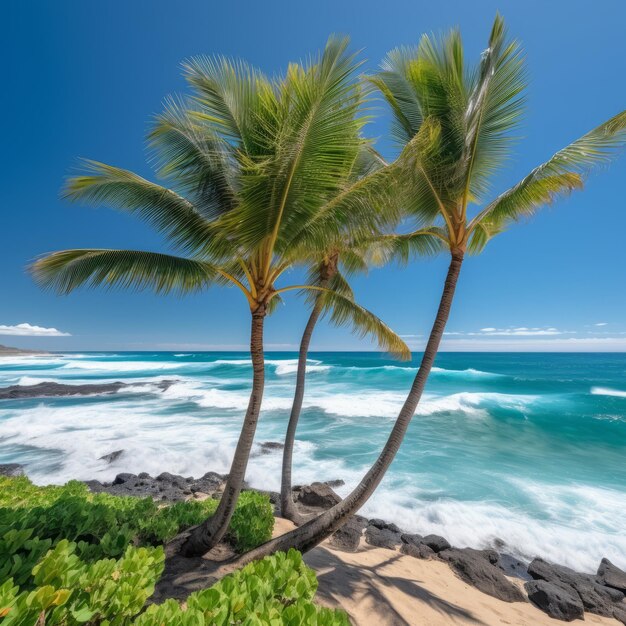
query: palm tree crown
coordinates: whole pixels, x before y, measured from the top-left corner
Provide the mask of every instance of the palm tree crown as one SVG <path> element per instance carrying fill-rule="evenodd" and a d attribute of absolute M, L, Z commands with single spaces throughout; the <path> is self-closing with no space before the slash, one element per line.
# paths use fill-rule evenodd
<path fill-rule="evenodd" d="M 392 136 L 403 147 L 413 145 L 411 152 L 412 201 L 406 206 L 408 216 L 416 220 L 418 228 L 412 233 L 387 238 L 385 250 L 406 260 L 416 246 L 424 244 L 424 237 L 431 239 L 431 245 L 462 254 L 480 252 L 491 238 L 513 222 L 528 216 L 560 196 L 582 187 L 585 176 L 594 166 L 607 162 L 626 139 L 626 111 L 620 113 L 560 151 L 547 161 L 533 170 L 517 184 L 492 200 L 488 200 L 493 176 L 508 160 L 524 110 L 526 77 L 523 57 L 518 43 L 508 39 L 503 19 L 498 15 L 493 24 L 488 45 L 477 67 L 468 67 L 465 63 L 460 33 L 454 30 L 443 41 L 424 35 L 416 49 L 400 48 L 389 53 L 379 73 L 369 80 L 378 88 L 389 105 L 393 116 Z"/>
<path fill-rule="evenodd" d="M 152 224 L 182 256 L 132 250 L 79 249 L 52 253 L 31 266 L 37 282 L 67 294 L 79 286 L 104 284 L 129 288 L 151 288 L 159 293 L 196 291 L 214 284 L 234 285 L 243 292 L 252 311 L 271 312 L 285 290 L 321 288 L 314 284 L 276 286 L 278 280 L 292 265 L 318 263 L 349 230 L 355 237 L 398 219 L 389 202 L 386 181 L 396 175 L 398 168 L 388 167 L 354 179 L 365 143 L 360 134 L 366 119 L 361 113 L 365 96 L 354 76 L 359 65 L 347 49 L 347 39 L 331 38 L 322 55 L 305 66 L 291 64 L 284 78 L 271 80 L 246 64 L 225 59 L 194 58 L 183 66 L 194 93 L 188 100 L 170 99 L 149 137 L 159 175 L 166 180 L 164 185 L 153 183 L 129 171 L 92 161 L 85 162 L 87 172 L 68 181 L 64 195 L 74 201 L 111 204 L 135 214 Z M 351 322 L 360 333 L 373 333 L 382 347 L 407 357 L 408 348 L 384 323 L 354 302 L 351 292 L 339 290 L 329 295 L 341 314 L 334 317 L 335 323 Z"/>

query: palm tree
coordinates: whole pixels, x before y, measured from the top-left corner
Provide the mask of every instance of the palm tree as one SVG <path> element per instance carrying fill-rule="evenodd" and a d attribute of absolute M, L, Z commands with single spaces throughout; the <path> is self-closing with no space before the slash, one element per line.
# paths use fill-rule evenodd
<path fill-rule="evenodd" d="M 190 101 L 170 100 L 149 136 L 160 174 L 174 189 L 149 181 L 128 171 L 89 160 L 85 174 L 70 179 L 64 193 L 70 200 L 112 204 L 142 217 L 162 232 L 178 254 L 131 250 L 81 249 L 51 253 L 34 263 L 31 270 L 39 283 L 65 295 L 81 285 L 104 285 L 138 289 L 149 288 L 158 293 L 198 291 L 215 284 L 234 285 L 244 294 L 251 316 L 250 349 L 253 371 L 252 390 L 225 489 L 216 513 L 193 532 L 180 549 L 187 555 L 204 554 L 225 534 L 241 489 L 256 428 L 264 387 L 263 322 L 287 290 L 312 290 L 332 296 L 333 306 L 341 306 L 343 321 L 352 321 L 362 332 L 372 332 L 385 350 L 406 351 L 404 343 L 379 319 L 355 303 L 351 297 L 314 284 L 278 286 L 277 282 L 291 266 L 317 258 L 348 226 L 356 232 L 376 229 L 379 221 L 389 220 L 390 211 L 373 212 L 371 207 L 385 202 L 388 177 L 397 176 L 398 168 L 389 167 L 362 180 L 357 188 L 346 185 L 363 143 L 360 133 L 365 120 L 359 115 L 363 100 L 362 91 L 354 77 L 357 65 L 345 39 L 330 38 L 322 55 L 307 65 L 290 65 L 285 78 L 270 80 L 246 64 L 222 59 L 196 58 L 185 65 L 186 76 L 195 93 Z"/>
<path fill-rule="evenodd" d="M 316 325 L 321 316 L 328 313 L 331 321 L 337 324 L 343 323 L 345 314 L 340 303 L 332 300 L 332 293 L 339 293 L 354 298 L 346 276 L 358 272 L 366 272 L 372 260 L 372 252 L 388 239 L 384 234 L 374 235 L 366 233 L 360 239 L 351 233 L 344 233 L 342 237 L 338 238 L 323 256 L 321 260 L 312 266 L 309 283 L 325 288 L 329 288 L 331 293 L 311 292 L 308 298 L 311 302 L 311 311 L 300 341 L 294 396 L 284 443 L 281 480 L 280 507 L 282 516 L 298 524 L 303 523 L 304 519 L 295 508 L 292 489 L 292 468 L 295 437 L 304 397 L 309 346 Z M 364 142 L 363 147 L 353 167 L 350 184 L 354 185 L 373 172 L 379 170 L 387 165 L 383 159 L 371 146 L 369 142 Z M 418 252 L 426 255 L 432 251 L 429 245 L 433 242 L 428 238 L 422 238 L 423 245 Z M 408 360 L 412 357 L 408 347 L 406 351 L 398 353 L 399 358 Z M 398 201 L 397 193 L 394 201 Z"/>
<path fill-rule="evenodd" d="M 607 162 L 626 141 L 626 111 L 618 114 L 561 150 L 511 188 L 490 201 L 486 201 L 490 179 L 508 155 L 523 109 L 525 81 L 524 65 L 518 43 L 507 39 L 503 19 L 497 15 L 492 28 L 488 45 L 477 68 L 466 68 L 460 34 L 455 30 L 441 42 L 425 35 L 416 50 L 401 48 L 389 54 L 380 73 L 370 80 L 382 93 L 394 115 L 394 138 L 412 154 L 409 177 L 413 202 L 407 206 L 407 217 L 416 220 L 414 232 L 387 237 L 382 253 L 408 259 L 415 245 L 427 236 L 452 256 L 437 313 L 417 374 L 384 448 L 373 465 L 353 491 L 341 502 L 316 518 L 248 553 L 240 560 L 244 563 L 275 551 L 293 548 L 303 551 L 312 548 L 335 531 L 368 500 L 382 479 L 398 451 L 419 402 L 444 332 L 465 253 L 479 253 L 489 240 L 512 223 L 532 215 L 543 206 L 574 190 L 582 188 L 585 176 L 593 167 Z M 483 205 L 477 210 L 470 212 L 473 205 Z"/>

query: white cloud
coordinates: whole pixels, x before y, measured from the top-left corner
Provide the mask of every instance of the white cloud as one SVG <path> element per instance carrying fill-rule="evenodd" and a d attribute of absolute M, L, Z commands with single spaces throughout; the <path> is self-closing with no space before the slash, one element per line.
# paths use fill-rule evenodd
<path fill-rule="evenodd" d="M 525 327 L 507 328 L 494 328 L 490 327 L 481 329 L 480 334 L 487 336 L 550 336 L 563 334 L 563 332 L 553 327 L 546 327 L 542 328 L 538 327 L 532 328 Z M 470 334 L 479 334 L 477 333 L 467 333 Z"/>
<path fill-rule="evenodd" d="M 60 331 L 55 328 L 47 328 L 29 324 L 28 322 L 15 325 L 0 325 L 0 335 L 23 336 L 39 336 L 50 337 L 71 336 L 70 333 Z"/>
<path fill-rule="evenodd" d="M 595 326 L 598 327 L 602 327 L 607 325 L 607 323 L 606 322 L 602 322 L 600 323 L 596 323 Z"/>

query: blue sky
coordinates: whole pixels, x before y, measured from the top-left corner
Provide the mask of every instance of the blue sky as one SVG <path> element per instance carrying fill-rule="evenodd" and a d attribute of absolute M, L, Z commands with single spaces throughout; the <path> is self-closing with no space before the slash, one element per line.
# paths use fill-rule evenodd
<path fill-rule="evenodd" d="M 61 350 L 245 349 L 250 319 L 243 296 L 231 289 L 217 289 L 186 298 L 85 290 L 63 298 L 38 290 L 24 270 L 26 263 L 41 253 L 69 247 L 125 247 L 164 250 L 162 239 L 142 223 L 118 211 L 73 205 L 58 199 L 62 181 L 80 157 L 94 158 L 151 176 L 144 147 L 145 131 L 167 94 L 184 91 L 179 62 L 195 54 L 222 54 L 244 58 L 269 73 L 281 72 L 289 62 L 321 48 L 330 32 L 350 34 L 355 49 L 363 49 L 367 69 L 374 70 L 387 51 L 400 44 L 415 44 L 422 33 L 461 27 L 468 54 L 478 58 L 496 10 L 503 14 L 513 35 L 523 41 L 530 75 L 528 110 L 517 155 L 496 182 L 495 192 L 501 191 L 565 144 L 626 107 L 626 5 L 623 1 L 537 0 L 491 2 L 390 0 L 232 2 L 140 0 L 29 2 L 9 0 L 3 4 L 2 96 L 3 147 L 1 155 L 0 344 Z M 467 260 L 443 347 L 449 350 L 626 350 L 626 276 L 624 256 L 626 155 L 590 180 L 586 189 L 495 239 L 481 256 Z M 419 350 L 432 321 L 446 267 L 444 258 L 373 271 L 355 282 L 356 296 Z M 268 349 L 294 349 L 307 316 L 303 305 L 294 295 L 267 323 Z M 314 349 L 369 349 L 370 344 L 324 324 L 315 332 Z M 386 139 L 389 117 L 381 102 L 379 119 L 366 130 L 388 157 L 393 156 Z"/>

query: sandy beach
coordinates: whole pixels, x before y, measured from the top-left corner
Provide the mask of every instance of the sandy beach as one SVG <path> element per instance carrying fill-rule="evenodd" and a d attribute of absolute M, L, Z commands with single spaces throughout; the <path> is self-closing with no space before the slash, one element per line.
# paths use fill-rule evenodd
<path fill-rule="evenodd" d="M 492 626 L 508 625 L 513 626 L 547 626 L 559 623 L 529 603 L 507 603 L 487 595 L 468 585 L 458 578 L 445 562 L 434 560 L 420 560 L 388 549 L 371 547 L 362 541 L 358 553 L 348 553 L 336 550 L 326 541 L 305 556 L 306 563 L 316 571 L 319 583 L 317 598 L 322 604 L 347 611 L 355 626 L 446 626 L 450 624 Z M 591 624 L 620 626 L 617 620 L 586 613 L 584 623 Z M 281 534 L 294 526 L 288 520 L 277 518 L 274 533 Z M 522 581 L 510 578 L 517 585 L 523 590 Z M 583 623 L 582 619 L 571 623 Z"/>

